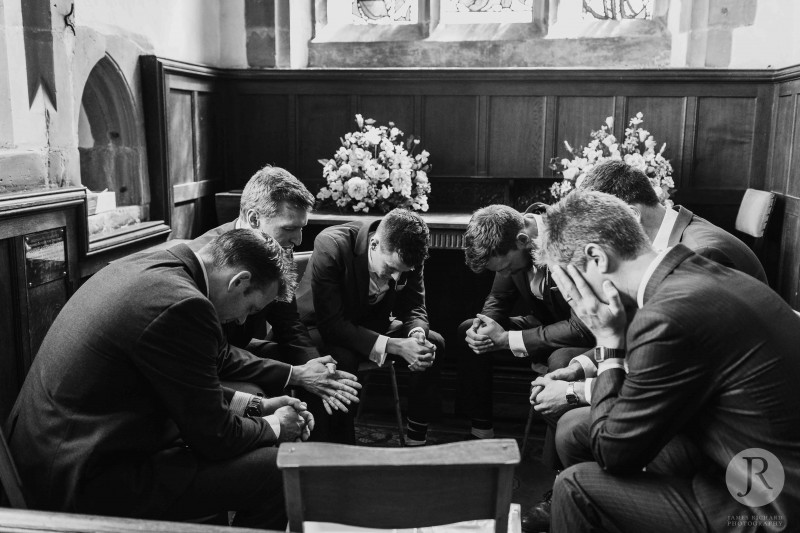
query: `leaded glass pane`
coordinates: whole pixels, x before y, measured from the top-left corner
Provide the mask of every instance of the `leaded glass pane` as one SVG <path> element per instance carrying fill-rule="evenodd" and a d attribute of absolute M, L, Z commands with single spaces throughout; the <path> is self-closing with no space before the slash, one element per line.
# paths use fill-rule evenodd
<path fill-rule="evenodd" d="M 418 20 L 418 0 L 352 0 L 352 19 L 354 24 L 416 24 Z"/>
<path fill-rule="evenodd" d="M 652 19 L 653 0 L 583 0 L 583 19 L 589 19 L 593 18 L 603 20 L 645 19 L 650 20 Z"/>
<path fill-rule="evenodd" d="M 533 0 L 441 0 L 441 23 L 529 23 L 533 21 Z"/>

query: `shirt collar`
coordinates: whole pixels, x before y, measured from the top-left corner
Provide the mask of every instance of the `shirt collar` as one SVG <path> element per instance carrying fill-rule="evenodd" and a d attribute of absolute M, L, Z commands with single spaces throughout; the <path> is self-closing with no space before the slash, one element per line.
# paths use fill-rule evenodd
<path fill-rule="evenodd" d="M 209 280 L 206 268 L 203 261 L 199 255 L 195 252 L 193 252 L 199 263 L 204 278 L 206 290 L 205 296 L 208 297 L 210 291 Z"/>
<path fill-rule="evenodd" d="M 678 217 L 678 212 L 671 208 L 667 208 L 664 217 L 657 233 L 652 243 L 653 249 L 658 252 L 662 251 L 669 246 L 669 239 Z"/>
<path fill-rule="evenodd" d="M 639 286 L 637 293 L 637 303 L 639 308 L 644 307 L 644 296 L 647 285 L 654 272 L 667 254 L 672 248 L 666 248 L 658 253 L 658 254 L 653 260 L 645 271 Z"/>
<path fill-rule="evenodd" d="M 235 220 L 234 229 L 240 229 L 242 228 L 240 219 L 238 218 Z"/>

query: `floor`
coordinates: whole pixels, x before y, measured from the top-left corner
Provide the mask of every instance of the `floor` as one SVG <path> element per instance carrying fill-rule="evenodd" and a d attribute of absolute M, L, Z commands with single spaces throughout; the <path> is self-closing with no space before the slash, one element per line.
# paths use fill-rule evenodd
<path fill-rule="evenodd" d="M 533 421 L 527 446 L 515 473 L 512 502 L 521 504 L 524 513 L 527 508 L 541 500 L 543 494 L 552 488 L 555 473 L 541 463 L 540 459 L 545 430 L 545 423 L 538 416 Z M 357 439 L 359 444 L 367 446 L 381 446 L 385 447 L 400 446 L 391 398 L 380 396 L 370 396 L 357 421 Z M 442 444 L 466 440 L 469 435 L 469 422 L 465 417 L 455 415 L 452 402 L 445 399 L 443 403 L 443 413 L 440 420 L 431 424 L 428 435 L 428 443 L 433 444 Z M 495 437 L 500 438 L 516 438 L 521 451 L 526 421 L 525 410 L 516 405 L 508 409 L 503 409 L 503 404 L 495 406 L 495 411 L 510 412 L 511 416 L 495 418 Z"/>

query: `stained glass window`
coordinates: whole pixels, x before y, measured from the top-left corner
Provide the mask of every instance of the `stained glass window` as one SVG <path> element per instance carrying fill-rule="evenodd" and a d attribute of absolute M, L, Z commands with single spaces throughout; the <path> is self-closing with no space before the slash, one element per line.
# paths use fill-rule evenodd
<path fill-rule="evenodd" d="M 583 0 L 583 19 L 589 19 L 593 18 L 603 20 L 647 19 L 648 20 L 652 19 L 652 8 L 653 0 Z"/>
<path fill-rule="evenodd" d="M 440 19 L 442 23 L 529 23 L 533 21 L 533 0 L 441 0 L 441 15 Z"/>
<path fill-rule="evenodd" d="M 395 24 L 416 24 L 418 21 L 418 0 L 352 0 L 352 20 L 354 24 L 380 24 L 384 25 Z"/>

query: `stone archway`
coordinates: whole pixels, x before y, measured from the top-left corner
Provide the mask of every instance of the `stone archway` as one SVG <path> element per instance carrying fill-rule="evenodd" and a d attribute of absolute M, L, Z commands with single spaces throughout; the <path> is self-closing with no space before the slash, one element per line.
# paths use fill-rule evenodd
<path fill-rule="evenodd" d="M 112 190 L 115 194 L 117 209 L 96 221 L 90 221 L 90 233 L 107 233 L 119 227 L 146 220 L 149 201 L 149 193 L 145 170 L 145 148 L 137 127 L 134 97 L 119 67 L 109 55 L 105 55 L 93 67 L 88 77 L 82 94 L 78 126 L 81 183 L 92 191 Z"/>

